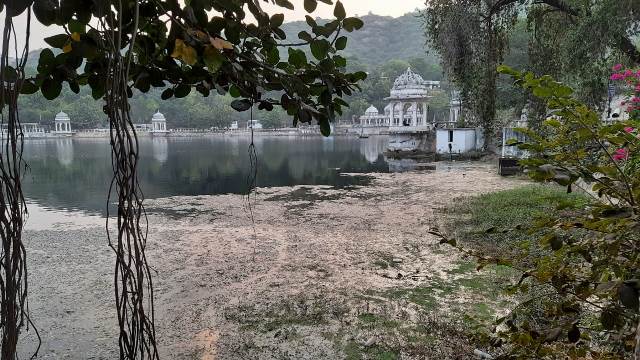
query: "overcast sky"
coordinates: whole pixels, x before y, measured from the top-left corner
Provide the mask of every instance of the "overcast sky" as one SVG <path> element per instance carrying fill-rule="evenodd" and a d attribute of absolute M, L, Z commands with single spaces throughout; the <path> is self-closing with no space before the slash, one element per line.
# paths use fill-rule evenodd
<path fill-rule="evenodd" d="M 425 0 L 342 0 L 347 12 L 348 16 L 365 15 L 370 12 L 374 14 L 397 17 L 420 8 L 424 8 Z M 46 43 L 43 40 L 45 37 L 60 33 L 59 29 L 52 27 L 44 27 L 36 21 L 32 21 L 32 31 L 30 45 L 30 50 L 47 47 Z M 272 5 L 264 5 L 264 10 L 270 13 L 281 12 L 285 13 L 285 17 L 286 21 L 302 20 L 307 14 L 303 7 L 303 0 L 290 0 L 295 5 L 296 9 L 292 11 Z M 328 18 L 333 17 L 333 6 L 327 5 L 319 2 L 318 8 L 311 16 L 318 17 Z M 17 21 L 16 28 L 22 30 L 25 16 L 21 16 Z M 0 21 L 4 22 L 4 16 L 0 16 Z"/>

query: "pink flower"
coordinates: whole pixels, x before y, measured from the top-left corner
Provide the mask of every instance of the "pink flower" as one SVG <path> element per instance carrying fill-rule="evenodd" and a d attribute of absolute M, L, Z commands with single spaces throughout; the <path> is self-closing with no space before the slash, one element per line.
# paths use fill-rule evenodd
<path fill-rule="evenodd" d="M 636 96 L 634 96 L 631 100 L 631 102 L 636 103 L 640 103 L 640 98 Z"/>
<path fill-rule="evenodd" d="M 632 127 L 626 127 L 625 126 L 624 131 L 628 133 L 632 133 L 635 129 Z"/>
<path fill-rule="evenodd" d="M 612 156 L 612 158 L 616 161 L 622 161 L 627 159 L 629 154 L 627 149 L 622 148 L 617 150 L 616 151 Z"/>
<path fill-rule="evenodd" d="M 615 73 L 611 75 L 610 79 L 616 81 L 616 80 L 620 80 L 624 79 L 624 76 L 622 74 L 618 73 Z"/>
<path fill-rule="evenodd" d="M 621 64 L 617 64 L 613 66 L 612 70 L 615 71 L 620 71 L 622 69 L 623 65 Z"/>
<path fill-rule="evenodd" d="M 633 71 L 629 69 L 627 69 L 624 73 L 624 77 L 630 77 L 635 75 Z"/>

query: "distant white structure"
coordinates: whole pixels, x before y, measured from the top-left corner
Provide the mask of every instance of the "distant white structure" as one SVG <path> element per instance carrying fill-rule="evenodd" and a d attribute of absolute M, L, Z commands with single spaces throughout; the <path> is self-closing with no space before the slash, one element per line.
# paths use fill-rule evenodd
<path fill-rule="evenodd" d="M 248 130 L 251 129 L 257 130 L 258 129 L 263 129 L 263 125 L 261 124 L 259 120 L 248 120 L 247 123 L 246 127 Z"/>
<path fill-rule="evenodd" d="M 151 131 L 150 131 L 152 135 L 157 135 L 159 136 L 166 135 L 168 132 L 166 124 L 166 119 L 164 115 L 158 111 L 152 116 L 151 127 Z"/>
<path fill-rule="evenodd" d="M 54 119 L 54 123 L 55 129 L 54 133 L 60 135 L 72 135 L 71 122 L 70 117 L 64 112 L 59 112 Z"/>
<path fill-rule="evenodd" d="M 436 130 L 436 151 L 440 154 L 462 154 L 477 150 L 482 147 L 484 141 L 480 129 L 472 128 L 444 128 Z"/>
<path fill-rule="evenodd" d="M 518 128 L 528 128 L 528 115 L 529 111 L 527 106 L 522 111 L 520 118 L 517 120 L 513 121 L 505 127 L 503 129 L 502 149 L 501 156 L 503 158 L 525 158 L 529 155 L 527 151 L 521 149 L 517 146 L 509 145 L 510 141 L 514 140 L 519 143 L 523 143 L 527 141 L 526 135 L 515 130 Z"/>
<path fill-rule="evenodd" d="M 375 106 L 371 105 L 370 107 L 365 110 L 365 114 L 360 117 L 360 126 L 388 126 L 388 120 L 383 116 L 379 116 L 379 111 Z"/>
<path fill-rule="evenodd" d="M 428 113 L 429 109 L 428 102 L 431 97 L 431 91 L 439 87 L 439 82 L 431 81 L 425 81 L 420 75 L 415 73 L 409 68 L 405 72 L 396 79 L 388 97 L 389 104 L 385 109 L 385 114 L 389 119 L 389 127 L 396 127 L 431 128 L 431 125 L 428 121 Z"/>
<path fill-rule="evenodd" d="M 428 104 L 432 91 L 440 88 L 440 81 L 426 81 L 420 75 L 415 73 L 409 67 L 405 72 L 398 77 L 395 81 L 389 97 L 384 99 L 390 102 L 384 109 L 384 113 L 380 113 L 374 106 L 370 106 L 359 119 L 361 127 L 402 127 L 413 128 L 416 130 L 424 130 L 432 127 L 428 120 L 429 105 Z M 404 132 L 412 129 L 403 129 Z"/>
<path fill-rule="evenodd" d="M 612 98 L 610 105 L 607 109 L 602 116 L 602 121 L 606 124 L 610 124 L 619 121 L 625 121 L 629 119 L 629 114 L 627 111 L 628 102 L 631 100 L 625 96 L 616 96 Z"/>
<path fill-rule="evenodd" d="M 461 112 L 461 108 L 462 104 L 459 91 L 452 91 L 449 107 L 450 107 L 449 126 L 447 127 L 455 127 L 458 123 L 460 119 Z"/>
<path fill-rule="evenodd" d="M 238 121 L 233 121 L 235 122 L 232 122 L 230 126 L 230 130 L 238 130 L 239 128 Z"/>

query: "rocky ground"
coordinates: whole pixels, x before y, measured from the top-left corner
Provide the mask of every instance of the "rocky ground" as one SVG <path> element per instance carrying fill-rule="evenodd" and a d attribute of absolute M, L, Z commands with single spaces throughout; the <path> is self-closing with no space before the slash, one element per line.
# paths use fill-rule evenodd
<path fill-rule="evenodd" d="M 522 180 L 500 178 L 492 166 L 473 163 L 450 165 L 442 163 L 437 170 L 391 174 L 373 174 L 370 186 L 340 189 L 318 186 L 261 189 L 250 199 L 237 195 L 178 197 L 150 200 L 146 203 L 150 213 L 149 258 L 155 273 L 157 328 L 162 359 L 326 359 L 465 358 L 474 348 L 460 335 L 461 326 L 471 318 L 488 318 L 505 303 L 491 286 L 498 272 L 476 275 L 473 264 L 441 245 L 427 231 L 438 222 L 438 210 L 460 197 L 517 186 Z M 28 231 L 26 235 L 30 265 L 31 313 L 42 337 L 41 358 L 116 359 L 117 337 L 111 289 L 113 262 L 101 221 L 87 222 L 70 229 L 63 223 Z M 30 352 L 34 331 L 29 331 L 22 353 Z"/>

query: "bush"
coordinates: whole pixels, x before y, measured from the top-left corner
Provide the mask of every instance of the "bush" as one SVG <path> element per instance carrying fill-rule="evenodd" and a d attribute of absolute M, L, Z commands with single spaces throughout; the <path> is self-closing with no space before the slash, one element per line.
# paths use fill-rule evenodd
<path fill-rule="evenodd" d="M 540 131 L 521 129 L 517 131 L 527 134 L 530 141 L 524 144 L 510 143 L 530 152 L 531 157 L 521 162 L 530 177 L 540 182 L 553 182 L 564 186 L 569 193 L 580 187 L 592 200 L 569 212 L 551 212 L 532 224 L 515 228 L 520 232 L 534 235 L 544 251 L 530 262 L 518 262 L 510 253 L 491 256 L 475 253 L 481 266 L 494 263 L 515 267 L 523 273 L 520 280 L 511 288 L 514 294 L 533 295 L 532 288 L 553 291 L 538 299 L 533 315 L 530 303 L 537 299 L 530 297 L 497 323 L 492 344 L 504 344 L 499 352 L 506 358 L 584 358 L 597 359 L 640 358 L 640 326 L 638 312 L 640 305 L 640 230 L 638 201 L 640 197 L 640 133 L 640 73 L 615 66 L 613 80 L 623 80 L 631 93 L 629 119 L 605 125 L 597 113 L 572 97 L 572 89 L 548 76 L 537 77 L 530 73 L 521 73 L 503 66 L 498 70 L 513 77 L 516 84 L 546 102 L 549 114 Z M 457 246 L 454 240 L 442 240 Z"/>

